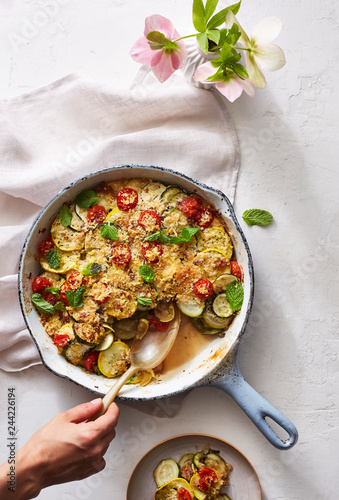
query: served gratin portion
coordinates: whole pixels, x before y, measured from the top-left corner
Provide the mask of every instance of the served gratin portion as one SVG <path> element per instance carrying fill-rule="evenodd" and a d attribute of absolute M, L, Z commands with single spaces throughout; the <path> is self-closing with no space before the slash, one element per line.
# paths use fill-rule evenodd
<path fill-rule="evenodd" d="M 101 183 L 78 193 L 75 199 L 62 205 L 47 233 L 48 237 L 41 241 L 37 249 L 42 272 L 33 279 L 31 299 L 39 314 L 42 325 L 58 350 L 71 363 L 108 378 L 120 376 L 130 365 L 130 346 L 136 336 L 140 338 L 150 329 L 165 331 L 174 316 L 176 307 L 191 320 L 194 327 L 204 335 L 223 335 L 242 306 L 243 299 L 242 272 L 233 252 L 233 246 L 224 221 L 209 203 L 197 194 L 188 192 L 176 185 L 167 185 L 144 178 Z M 163 364 L 150 370 L 138 372 L 127 383 L 147 384 L 163 370 Z"/>

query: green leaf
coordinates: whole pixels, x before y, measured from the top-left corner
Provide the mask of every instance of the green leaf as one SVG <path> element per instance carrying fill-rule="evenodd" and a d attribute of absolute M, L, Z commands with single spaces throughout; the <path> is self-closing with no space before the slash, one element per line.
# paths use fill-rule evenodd
<path fill-rule="evenodd" d="M 141 265 L 139 268 L 139 274 L 146 282 L 151 283 L 153 282 L 155 274 L 154 273 L 154 272 L 149 266 L 145 265 Z"/>
<path fill-rule="evenodd" d="M 81 192 L 76 196 L 75 201 L 78 206 L 82 208 L 89 208 L 97 204 L 98 202 L 98 197 L 94 190 L 85 190 Z"/>
<path fill-rule="evenodd" d="M 193 24 L 196 30 L 200 32 L 204 32 L 206 28 L 205 19 L 205 10 L 204 5 L 202 0 L 193 0 L 192 16 Z"/>
<path fill-rule="evenodd" d="M 226 297 L 229 303 L 232 310 L 236 311 L 240 310 L 241 307 L 244 299 L 244 291 L 242 285 L 239 281 L 233 281 L 233 282 L 229 284 L 226 290 Z"/>
<path fill-rule="evenodd" d="M 33 293 L 31 297 L 32 302 L 36 308 L 40 313 L 47 314 L 54 314 L 55 311 L 53 305 L 48 302 L 43 298 L 41 294 L 37 293 Z"/>
<path fill-rule="evenodd" d="M 249 76 L 245 68 L 241 64 L 235 63 L 233 64 L 233 68 L 236 74 L 243 78 L 248 78 Z"/>
<path fill-rule="evenodd" d="M 162 232 L 160 231 L 161 232 L 157 232 L 152 234 L 145 238 L 145 241 L 155 241 L 159 239 Z"/>
<path fill-rule="evenodd" d="M 170 40 L 166 39 L 165 43 L 165 47 L 164 47 L 166 51 L 172 51 L 178 49 L 178 45 Z"/>
<path fill-rule="evenodd" d="M 68 206 L 64 204 L 61 208 L 59 212 L 59 215 L 61 223 L 66 227 L 70 225 L 72 218 L 72 214 Z"/>
<path fill-rule="evenodd" d="M 230 46 L 225 42 L 222 47 L 221 54 L 221 56 L 223 63 L 227 62 L 232 55 L 232 50 Z"/>
<path fill-rule="evenodd" d="M 152 299 L 143 297 L 137 297 L 137 303 L 143 306 L 150 306 L 152 303 Z"/>
<path fill-rule="evenodd" d="M 56 287 L 46 287 L 45 290 L 45 292 L 49 292 L 56 296 L 58 298 L 60 298 L 60 289 Z"/>
<path fill-rule="evenodd" d="M 220 31 L 218 30 L 207 30 L 207 35 L 209 40 L 211 40 L 215 43 L 218 44 L 220 39 Z"/>
<path fill-rule="evenodd" d="M 189 241 L 193 235 L 194 235 L 201 229 L 197 227 L 186 227 L 182 229 L 179 234 L 180 237 L 185 239 L 185 241 Z"/>
<path fill-rule="evenodd" d="M 101 227 L 100 231 L 100 235 L 105 238 L 108 239 L 117 240 L 118 238 L 118 233 L 116 227 L 113 225 L 107 224 L 103 224 Z"/>
<path fill-rule="evenodd" d="M 152 31 L 148 33 L 146 38 L 150 41 L 156 43 L 165 45 L 165 42 L 166 38 L 164 34 L 158 31 Z"/>
<path fill-rule="evenodd" d="M 161 231 L 159 237 L 159 241 L 162 243 L 169 243 L 170 239 L 170 237 L 163 231 Z"/>
<path fill-rule="evenodd" d="M 222 59 L 220 57 L 216 57 L 218 58 L 213 59 L 210 61 L 212 65 L 214 68 L 218 68 L 222 63 Z"/>
<path fill-rule="evenodd" d="M 77 308 L 82 307 L 83 303 L 83 293 L 84 295 L 86 289 L 84 285 L 82 285 L 79 289 L 75 290 L 66 290 L 65 292 L 67 299 L 69 303 L 73 308 Z"/>
<path fill-rule="evenodd" d="M 64 304 L 62 303 L 64 302 L 59 301 L 54 305 L 54 309 L 56 310 L 65 311 L 65 309 L 66 309 Z"/>
<path fill-rule="evenodd" d="M 53 247 L 55 248 L 53 250 L 49 250 L 46 254 L 46 258 L 49 266 L 54 269 L 58 268 L 60 264 L 60 259 L 57 247 Z"/>
<path fill-rule="evenodd" d="M 208 37 L 206 32 L 202 33 L 200 33 L 196 35 L 197 40 L 202 51 L 207 54 L 208 52 Z"/>
<path fill-rule="evenodd" d="M 265 226 L 271 223 L 273 219 L 273 217 L 271 213 L 265 210 L 257 209 L 249 209 L 251 210 L 246 210 L 243 214 L 243 219 L 248 225 L 252 226 L 254 225 Z"/>
<path fill-rule="evenodd" d="M 82 270 L 82 274 L 83 274 L 86 276 L 94 276 L 100 272 L 102 268 L 101 264 L 99 264 L 94 262 L 89 264 Z"/>
<path fill-rule="evenodd" d="M 220 12 L 213 16 L 207 24 L 207 28 L 210 29 L 215 28 L 219 26 L 225 22 L 227 11 L 232 11 L 235 16 L 238 12 L 240 8 L 241 4 L 241 0 L 239 2 L 219 11 Z"/>
<path fill-rule="evenodd" d="M 206 1 L 205 10 L 205 22 L 207 23 L 208 21 L 215 11 L 217 6 L 219 2 L 219 0 L 208 0 Z"/>

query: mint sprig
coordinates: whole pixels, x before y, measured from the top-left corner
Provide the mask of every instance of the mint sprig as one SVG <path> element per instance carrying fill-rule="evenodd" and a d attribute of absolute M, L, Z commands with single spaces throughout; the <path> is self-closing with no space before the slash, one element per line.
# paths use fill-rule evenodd
<path fill-rule="evenodd" d="M 89 208 L 97 204 L 98 202 L 98 197 L 95 191 L 93 190 L 85 190 L 81 192 L 76 196 L 75 201 L 78 206 L 82 208 Z"/>
<path fill-rule="evenodd" d="M 37 293 L 33 293 L 31 297 L 31 300 L 34 305 L 39 312 L 43 314 L 54 314 L 55 310 L 53 305 L 48 302 L 43 298 L 41 294 Z"/>
<path fill-rule="evenodd" d="M 61 208 L 59 212 L 59 217 L 62 224 L 66 227 L 67 227 L 70 225 L 72 218 L 72 214 L 68 206 L 64 204 Z"/>
<path fill-rule="evenodd" d="M 66 290 L 65 293 L 68 301 L 71 307 L 76 308 L 82 307 L 83 305 L 83 296 L 86 290 L 84 285 L 82 285 L 79 289 L 75 290 Z"/>
<path fill-rule="evenodd" d="M 241 308 L 244 298 L 244 291 L 242 285 L 239 281 L 233 281 L 233 282 L 229 284 L 226 290 L 226 297 L 229 303 L 231 308 L 233 311 L 237 311 Z"/>
<path fill-rule="evenodd" d="M 100 272 L 102 268 L 101 264 L 99 264 L 94 262 L 89 264 L 82 270 L 82 274 L 83 274 L 86 276 L 94 276 Z"/>
<path fill-rule="evenodd" d="M 60 264 L 60 258 L 59 253 L 57 247 L 52 248 L 54 249 L 48 251 L 45 256 L 49 266 L 54 269 L 58 268 Z"/>
<path fill-rule="evenodd" d="M 179 232 L 179 236 L 169 236 L 162 230 L 152 234 L 145 238 L 145 241 L 155 241 L 159 240 L 161 243 L 172 244 L 179 244 L 187 242 L 191 240 L 192 236 L 198 232 L 201 228 L 193 227 L 186 227 Z"/>
<path fill-rule="evenodd" d="M 146 265 L 141 265 L 139 268 L 139 274 L 146 282 L 151 283 L 153 282 L 155 275 L 154 271 L 148 266 Z"/>
<path fill-rule="evenodd" d="M 44 291 L 47 292 L 49 292 L 56 296 L 56 298 L 60 298 L 60 289 L 57 287 L 46 287 Z"/>
<path fill-rule="evenodd" d="M 249 225 L 252 226 L 254 225 L 265 226 L 271 223 L 273 219 L 273 215 L 269 212 L 265 210 L 257 209 L 251 209 L 245 211 L 242 216 L 244 221 Z"/>
<path fill-rule="evenodd" d="M 100 235 L 105 238 L 108 239 L 117 240 L 118 238 L 118 234 L 117 230 L 115 226 L 111 224 L 103 224 L 101 227 L 100 231 Z"/>

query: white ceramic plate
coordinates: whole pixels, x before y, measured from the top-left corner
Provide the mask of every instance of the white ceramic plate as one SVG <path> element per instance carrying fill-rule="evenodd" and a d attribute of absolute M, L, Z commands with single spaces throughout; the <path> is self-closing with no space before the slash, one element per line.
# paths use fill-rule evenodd
<path fill-rule="evenodd" d="M 219 450 L 221 456 L 229 463 L 233 464 L 233 470 L 230 474 L 230 483 L 224 490 L 232 500 L 262 500 L 261 489 L 258 477 L 252 465 L 240 451 L 227 442 L 212 436 L 199 434 L 187 434 L 174 437 L 160 443 L 148 452 L 139 462 L 135 468 L 129 482 L 126 500 L 152 500 L 156 489 L 156 485 L 153 478 L 153 471 L 157 465 L 162 459 L 171 458 L 177 461 L 186 453 L 193 453 L 198 451 L 208 444 L 213 450 Z"/>

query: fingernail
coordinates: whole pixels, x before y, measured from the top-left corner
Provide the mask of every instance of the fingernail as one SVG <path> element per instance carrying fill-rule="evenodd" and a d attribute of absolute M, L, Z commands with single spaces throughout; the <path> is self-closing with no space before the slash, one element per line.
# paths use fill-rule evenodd
<path fill-rule="evenodd" d="M 95 405 L 100 401 L 102 401 L 101 398 L 97 398 L 95 399 L 90 401 L 90 403 Z"/>

